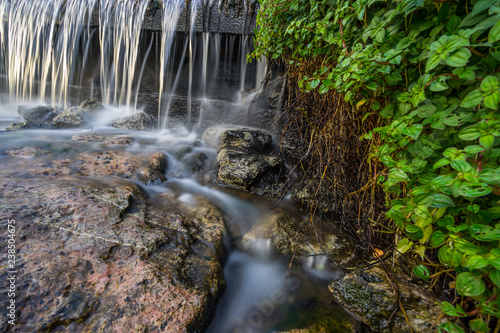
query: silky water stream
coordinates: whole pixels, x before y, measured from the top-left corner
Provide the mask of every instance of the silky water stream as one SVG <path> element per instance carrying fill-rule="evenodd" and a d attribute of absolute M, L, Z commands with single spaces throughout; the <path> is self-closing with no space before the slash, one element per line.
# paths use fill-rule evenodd
<path fill-rule="evenodd" d="M 252 35 L 224 34 L 208 31 L 209 21 L 205 20 L 202 32 L 195 30 L 197 13 L 201 8 L 211 10 L 215 1 L 192 1 L 190 8 L 183 8 L 184 1 L 168 0 L 161 12 L 162 32 L 145 32 L 140 30 L 149 1 L 77 0 L 1 0 L 0 6 L 0 83 L 0 178 L 15 177 L 29 183 L 32 178 L 51 174 L 50 181 L 56 183 L 68 175 L 73 176 L 82 156 L 107 151 L 125 152 L 133 156 L 148 152 L 162 152 L 169 158 L 165 181 L 147 185 L 132 179 L 147 196 L 168 193 L 187 206 L 196 206 L 198 197 L 204 197 L 222 213 L 227 231 L 224 272 L 226 287 L 216 306 L 208 312 L 206 333 L 242 332 L 359 332 L 359 324 L 335 303 L 327 288 L 329 282 L 344 273 L 324 257 L 292 258 L 275 253 L 272 239 L 278 217 L 285 213 L 294 217 L 298 223 L 305 223 L 307 217 L 292 200 L 285 199 L 272 209 L 277 199 L 254 196 L 242 191 L 216 185 L 216 152 L 204 146 L 199 137 L 206 128 L 220 123 L 246 125 L 269 128 L 274 120 L 274 110 L 257 110 L 252 103 L 244 100 L 241 92 L 254 88 L 252 97 L 262 92 L 267 66 L 266 59 L 260 59 L 258 65 L 245 63 L 246 57 L 253 47 Z M 38 129 L 5 131 L 11 124 L 23 122 L 16 112 L 19 105 L 29 106 L 52 105 L 59 112 L 90 97 L 100 97 L 105 107 L 89 126 L 76 129 Z M 111 120 L 144 111 L 157 120 L 158 127 L 144 132 L 124 130 L 110 127 Z M 187 10 L 187 33 L 179 33 L 175 31 L 182 10 Z M 98 24 L 91 27 L 91 12 L 97 10 Z M 51 167 L 55 161 L 62 168 L 56 171 Z M 117 175 L 105 178 L 112 183 Z M 106 144 L 106 138 L 112 138 L 112 143 Z M 210 18 L 204 11 L 199 16 Z M 88 137 L 93 140 L 79 140 Z"/>
<path fill-rule="evenodd" d="M 132 144 L 124 146 L 116 145 L 112 149 L 131 152 L 162 151 L 168 156 L 167 182 L 141 186 L 146 193 L 153 195 L 159 193 L 172 193 L 185 205 L 196 205 L 198 196 L 205 197 L 223 213 L 228 231 L 224 274 L 227 286 L 218 303 L 206 332 L 212 333 L 227 332 L 282 332 L 300 328 L 321 327 L 320 332 L 351 332 L 357 325 L 352 317 L 335 304 L 327 289 L 328 281 L 340 277 L 343 272 L 320 257 L 309 260 L 296 261 L 290 266 L 291 258 L 274 253 L 270 233 L 277 216 L 285 211 L 299 217 L 303 213 L 288 199 L 283 200 L 277 208 L 270 210 L 276 199 L 257 197 L 237 190 L 211 185 L 214 177 L 215 151 L 203 146 L 195 133 L 175 132 L 159 134 L 155 132 L 145 133 L 119 130 L 103 126 L 94 126 L 92 130 L 87 129 L 71 130 L 36 130 L 9 132 L 0 132 L 0 165 L 15 165 L 20 175 L 24 174 L 22 170 L 50 164 L 53 160 L 62 159 L 70 160 L 80 153 L 89 153 L 111 148 L 102 144 L 75 141 L 75 136 L 94 135 L 105 137 L 126 137 Z M 189 157 L 202 153 L 205 157 L 203 170 L 195 171 L 187 161 L 193 161 Z M 12 123 L 3 107 L 2 124 Z M 14 153 L 31 148 L 32 154 Z"/>

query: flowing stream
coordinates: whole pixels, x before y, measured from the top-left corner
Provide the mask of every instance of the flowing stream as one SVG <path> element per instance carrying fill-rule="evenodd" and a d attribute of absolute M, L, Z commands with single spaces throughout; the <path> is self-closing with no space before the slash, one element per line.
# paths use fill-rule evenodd
<path fill-rule="evenodd" d="M 0 163 L 16 157 L 6 156 L 6 151 L 21 148 L 50 150 L 50 154 L 31 157 L 18 157 L 22 163 L 44 163 L 56 158 L 71 157 L 82 150 L 95 151 L 99 145 L 75 143 L 71 138 L 76 134 L 125 135 L 133 137 L 135 143 L 123 149 L 134 152 L 154 150 L 164 152 L 169 158 L 166 183 L 144 186 L 145 191 L 152 193 L 172 192 L 186 205 L 197 205 L 196 196 L 205 197 L 223 213 L 228 233 L 224 273 L 227 285 L 206 331 L 210 333 L 229 332 L 281 332 L 309 327 L 316 322 L 325 320 L 332 324 L 332 332 L 349 332 L 357 325 L 351 317 L 335 304 L 327 292 L 328 281 L 340 277 L 342 272 L 323 257 L 309 258 L 300 262 L 274 252 L 269 232 L 280 211 L 294 211 L 299 217 L 301 213 L 292 201 L 284 200 L 276 210 L 270 210 L 275 200 L 259 198 L 243 192 L 210 185 L 214 175 L 216 152 L 202 145 L 198 140 L 205 128 L 214 124 L 226 123 L 248 125 L 253 111 L 240 95 L 244 90 L 253 89 L 256 94 L 262 91 L 268 68 L 266 59 L 259 59 L 257 66 L 246 63 L 247 56 L 253 49 L 252 36 L 245 34 L 246 16 L 242 35 L 231 35 L 210 31 L 210 14 L 216 4 L 212 1 L 191 1 L 188 9 L 182 0 L 164 0 L 161 11 L 162 31 L 149 33 L 143 31 L 148 11 L 149 0 L 1 0 L 0 5 L 0 108 Z M 22 122 L 16 111 L 19 105 L 47 105 L 65 109 L 93 96 L 101 97 L 105 110 L 94 119 L 90 128 L 70 130 L 28 130 L 9 132 L 2 131 L 12 124 Z M 157 114 L 158 130 L 141 133 L 109 127 L 111 120 L 140 111 L 149 110 Z M 186 161 L 200 152 L 207 157 L 204 170 L 194 171 Z M 187 29 L 184 33 L 175 32 L 184 9 Z M 196 30 L 196 15 L 204 17 L 201 32 Z M 91 25 L 92 15 L 98 17 L 98 25 Z M 268 125 L 261 118 L 257 117 L 260 125 Z M 151 108 L 144 100 L 153 102 Z"/>
<path fill-rule="evenodd" d="M 127 132 L 96 124 L 92 130 L 30 130 L 29 139 L 26 132 L 0 132 L 0 152 L 27 147 L 51 151 L 36 157 L 18 157 L 21 171 L 23 163 L 34 165 L 48 163 L 53 160 L 63 158 L 71 160 L 80 151 L 92 152 L 101 149 L 98 144 L 85 144 L 73 141 L 71 136 L 88 134 L 107 135 L 124 135 L 134 138 L 135 143 L 124 149 L 132 152 L 163 151 L 169 158 L 166 182 L 144 186 L 145 191 L 151 193 L 174 193 L 185 205 L 197 205 L 197 196 L 205 197 L 223 213 L 229 236 L 226 243 L 227 257 L 224 270 L 227 287 L 220 300 L 206 333 L 233 332 L 278 332 L 299 328 L 307 328 L 317 320 L 332 322 L 332 332 L 351 332 L 351 327 L 356 327 L 356 322 L 336 304 L 326 291 L 328 282 L 341 276 L 342 271 L 320 258 L 316 257 L 295 264 L 289 269 L 290 257 L 279 255 L 274 252 L 271 237 L 264 232 L 270 228 L 281 211 L 295 211 L 297 215 L 303 213 L 291 202 L 285 199 L 276 210 L 269 210 L 276 200 L 250 196 L 244 192 L 215 187 L 208 181 L 213 175 L 215 151 L 198 144 L 196 133 L 182 132 L 147 133 Z M 205 161 L 206 169 L 195 172 L 186 161 L 200 153 L 208 157 Z M 1 116 L 3 125 L 11 122 L 4 112 Z M 14 157 L 2 155 L 0 163 Z M 117 112 L 110 108 L 109 113 Z"/>

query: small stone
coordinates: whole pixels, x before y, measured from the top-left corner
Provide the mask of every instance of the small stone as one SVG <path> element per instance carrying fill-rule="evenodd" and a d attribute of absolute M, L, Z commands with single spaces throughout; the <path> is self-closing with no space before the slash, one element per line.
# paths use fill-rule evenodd
<path fill-rule="evenodd" d="M 27 106 L 18 106 L 17 112 L 26 122 L 35 123 L 49 123 L 53 121 L 53 120 L 58 114 L 52 107 L 44 106 L 31 107 Z"/>
<path fill-rule="evenodd" d="M 396 267 L 392 272 L 391 276 L 392 282 L 388 280 L 387 275 L 381 267 L 371 267 L 354 271 L 348 273 L 340 279 L 334 281 L 328 286 L 337 303 L 348 310 L 359 320 L 370 327 L 374 332 L 387 332 L 398 333 L 409 332 L 406 316 L 414 332 L 434 332 L 437 328 L 432 325 L 444 323 L 448 319 L 440 317 L 439 300 L 433 296 L 423 287 L 412 281 L 410 277 L 406 275 L 401 267 Z M 399 298 L 405 311 L 405 315 L 400 309 L 392 283 L 398 286 Z"/>
<path fill-rule="evenodd" d="M 92 120 L 93 119 L 99 114 L 97 113 L 99 113 L 104 110 L 104 106 L 98 100 L 94 98 L 91 98 L 86 100 L 80 104 L 80 108 L 86 112 Z"/>
<path fill-rule="evenodd" d="M 153 128 L 153 122 L 150 116 L 142 112 L 133 115 L 117 119 L 112 122 L 112 126 L 117 128 L 133 130 L 149 130 Z"/>
<path fill-rule="evenodd" d="M 54 118 L 53 122 L 57 127 L 66 128 L 78 128 L 88 126 L 90 125 L 90 119 L 86 112 L 78 107 L 71 107 L 60 114 Z"/>
<path fill-rule="evenodd" d="M 219 153 L 217 157 L 217 161 L 220 166 L 218 172 L 218 176 L 222 181 L 228 185 L 235 186 L 243 189 L 247 189 L 256 182 L 268 172 L 281 166 L 282 162 L 280 158 L 259 154 L 250 154 L 234 149 L 224 148 Z"/>
<path fill-rule="evenodd" d="M 191 153 L 182 158 L 181 162 L 194 172 L 204 170 L 208 159 L 208 157 L 205 153 L 201 152 L 197 152 L 199 153 Z"/>
<path fill-rule="evenodd" d="M 18 123 L 14 124 L 6 128 L 5 131 L 13 131 L 23 129 L 51 129 L 55 127 L 52 122 L 38 122 L 24 121 L 26 122 Z"/>
<path fill-rule="evenodd" d="M 262 151 L 270 145 L 272 141 L 272 136 L 268 132 L 258 129 L 248 127 L 231 125 L 220 125 L 209 128 L 205 131 L 202 137 L 204 143 L 209 147 L 218 150 L 218 151 L 226 147 L 235 147 L 249 151 Z"/>
<path fill-rule="evenodd" d="M 74 135 L 72 138 L 73 141 L 88 142 L 92 142 L 101 143 L 107 145 L 129 145 L 134 142 L 134 138 L 130 136 L 126 135 L 106 135 L 84 134 L 80 134 L 78 135 Z"/>

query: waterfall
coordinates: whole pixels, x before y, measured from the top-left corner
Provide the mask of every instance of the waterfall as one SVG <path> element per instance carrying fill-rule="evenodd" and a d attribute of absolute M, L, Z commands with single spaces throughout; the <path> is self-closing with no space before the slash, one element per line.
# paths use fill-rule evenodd
<path fill-rule="evenodd" d="M 90 14 L 97 0 L 11 0 L 10 3 L 4 0 L 0 6 L 0 16 L 7 19 L 7 23 L 0 26 L 1 59 L 5 74 L 10 99 L 19 99 L 28 101 L 47 98 L 47 90 L 50 86 L 50 103 L 66 106 L 71 97 L 69 87 L 78 83 L 82 76 L 81 72 L 85 65 L 81 62 L 87 58 L 82 55 L 88 48 L 84 41 L 88 39 L 89 29 L 84 29 L 85 19 L 90 18 Z"/>
<path fill-rule="evenodd" d="M 115 106 L 125 106 L 128 108 L 135 107 L 137 92 L 133 89 L 139 89 L 139 79 L 141 75 L 140 71 L 143 66 L 138 64 L 139 43 L 142 25 L 149 1 L 150 0 L 123 1 L 109 0 L 101 0 L 101 5 L 99 18 L 101 55 L 101 63 L 100 74 L 103 104 Z"/>
<path fill-rule="evenodd" d="M 265 56 L 261 56 L 257 61 L 256 78 L 255 86 L 256 90 L 256 92 L 260 92 L 263 89 L 266 75 L 267 73 L 267 68 L 268 64 L 267 59 Z"/>
<path fill-rule="evenodd" d="M 51 86 L 51 102 L 65 107 L 69 107 L 70 93 L 69 89 L 71 85 L 76 84 L 81 87 L 82 84 L 83 72 L 87 58 L 90 44 L 90 15 L 95 5 L 96 0 L 67 0 L 63 20 L 54 50 L 54 59 L 45 58 L 47 63 L 43 66 L 46 71 L 42 73 L 42 77 L 40 91 L 40 96 L 46 96 L 45 91 L 46 85 L 42 84 L 48 81 L 50 74 Z M 86 17 L 88 17 L 88 21 L 85 28 L 84 26 Z M 77 58 L 83 54 L 82 59 Z"/>
<path fill-rule="evenodd" d="M 245 34 L 247 18 L 242 33 L 240 21 L 236 24 L 216 6 L 222 2 L 213 0 L 162 0 L 157 17 L 154 10 L 149 11 L 150 0 L 0 0 L 0 90 L 12 103 L 27 102 L 41 102 L 66 108 L 78 104 L 95 93 L 106 106 L 121 107 L 129 113 L 143 107 L 149 114 L 157 112 L 159 131 L 173 126 L 168 119 L 187 124 L 187 128 L 198 131 L 215 123 L 245 123 L 239 91 L 250 87 L 255 81 L 257 90 L 265 73 L 265 65 L 258 63 L 259 75 L 254 76 L 255 64 L 247 65 L 246 58 L 253 48 L 252 35 Z M 8 99 L 0 96 L 1 102 Z M 244 13 L 249 12 L 245 4 Z"/>
<path fill-rule="evenodd" d="M 165 117 L 163 114 L 165 91 L 165 76 L 168 63 L 170 59 L 170 54 L 177 25 L 184 1 L 180 0 L 165 0 L 162 13 L 162 29 L 161 50 L 160 59 L 161 63 L 160 76 L 159 99 L 158 114 L 158 120 L 164 129 L 167 125 L 167 121 L 168 113 Z M 170 104 L 171 96 L 170 96 L 167 103 L 167 112 Z M 176 79 L 173 86 L 178 81 L 176 77 Z M 172 94 L 173 90 L 168 93 Z"/>

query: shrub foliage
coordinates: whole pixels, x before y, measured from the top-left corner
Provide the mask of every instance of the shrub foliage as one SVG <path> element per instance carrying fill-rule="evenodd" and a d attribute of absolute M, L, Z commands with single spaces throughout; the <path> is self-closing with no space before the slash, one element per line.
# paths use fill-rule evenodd
<path fill-rule="evenodd" d="M 452 276 L 451 287 L 456 299 L 442 303 L 443 314 L 454 317 L 467 317 L 471 331 L 499 331 L 500 303 L 500 251 L 499 247 L 500 233 L 500 111 L 500 0 L 262 0 L 258 19 L 254 57 L 263 55 L 288 62 L 290 73 L 302 73 L 295 78 L 302 91 L 318 94 L 343 93 L 344 100 L 357 107 L 370 107 L 369 116 L 379 116 L 384 120 L 380 126 L 365 134 L 363 138 L 371 141 L 370 163 L 382 163 L 372 178 L 385 190 L 388 226 L 394 231 L 398 253 L 412 256 L 416 262 L 413 272 L 422 279 L 435 281 Z M 463 331 L 456 325 L 448 322 L 440 327 L 441 331 L 456 332 Z M 316 65 L 314 71 L 304 72 L 313 60 Z"/>

